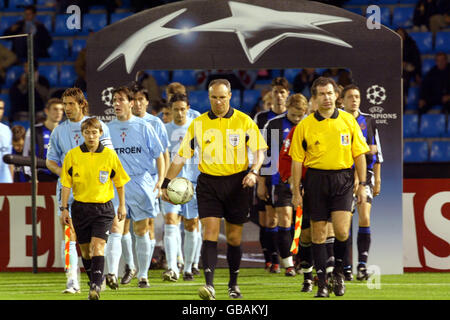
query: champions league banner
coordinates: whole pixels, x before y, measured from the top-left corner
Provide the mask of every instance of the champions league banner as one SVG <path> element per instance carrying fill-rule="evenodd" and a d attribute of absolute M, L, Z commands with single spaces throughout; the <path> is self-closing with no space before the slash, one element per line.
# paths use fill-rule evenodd
<path fill-rule="evenodd" d="M 374 116 L 378 125 L 383 154 L 381 194 L 374 200 L 371 216 L 372 244 L 370 251 L 369 265 L 373 265 L 383 274 L 398 274 L 403 272 L 402 253 L 402 152 L 401 39 L 395 32 L 385 27 L 371 28 L 366 18 L 340 8 L 310 1 L 294 0 L 267 0 L 239 1 L 217 0 L 194 0 L 174 3 L 143 11 L 113 24 L 90 36 L 87 43 L 87 74 L 88 94 L 91 113 L 108 122 L 115 116 L 109 100 L 110 88 L 128 84 L 134 80 L 139 70 L 215 69 L 230 70 L 305 68 L 346 68 L 351 70 L 353 80 L 361 88 L 361 110 Z M 257 242 L 258 234 L 253 229 L 249 232 L 254 238 L 244 240 Z M 357 227 L 357 213 L 353 218 L 355 238 Z M 244 228 L 256 228 L 253 224 L 248 223 Z"/>

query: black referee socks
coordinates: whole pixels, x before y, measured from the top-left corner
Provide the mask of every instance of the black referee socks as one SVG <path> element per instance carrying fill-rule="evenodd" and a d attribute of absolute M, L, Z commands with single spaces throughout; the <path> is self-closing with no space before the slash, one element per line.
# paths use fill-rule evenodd
<path fill-rule="evenodd" d="M 91 267 L 91 283 L 95 283 L 97 286 L 101 287 L 105 260 L 104 256 L 93 256 L 91 262 L 92 260 Z"/>
<path fill-rule="evenodd" d="M 227 260 L 229 267 L 229 273 L 230 277 L 228 287 L 232 286 L 237 285 L 237 281 L 242 255 L 242 250 L 241 245 L 237 246 L 233 246 L 227 243 Z"/>
<path fill-rule="evenodd" d="M 325 284 L 326 278 L 326 266 L 327 254 L 326 245 L 325 243 L 321 244 L 318 244 L 312 243 L 312 250 L 315 268 L 320 282 Z"/>
<path fill-rule="evenodd" d="M 82 262 L 85 270 L 88 277 L 89 281 L 91 281 L 91 267 L 92 261 L 90 258 L 89 260 L 85 259 L 82 256 Z"/>
<path fill-rule="evenodd" d="M 215 241 L 204 240 L 202 246 L 201 251 L 201 255 L 206 284 L 213 286 L 214 274 L 215 267 L 217 262 L 217 242 Z"/>

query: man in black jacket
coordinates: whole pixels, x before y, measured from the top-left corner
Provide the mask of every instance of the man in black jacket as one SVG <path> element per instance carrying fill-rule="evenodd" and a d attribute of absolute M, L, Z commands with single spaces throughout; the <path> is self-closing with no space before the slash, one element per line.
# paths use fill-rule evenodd
<path fill-rule="evenodd" d="M 25 6 L 24 19 L 17 22 L 10 27 L 4 32 L 3 36 L 31 33 L 33 34 L 33 45 L 35 58 L 49 57 L 48 50 L 53 41 L 48 31 L 44 25 L 36 19 L 36 7 L 32 5 Z M 26 37 L 20 37 L 12 39 L 13 47 L 13 51 L 21 61 L 26 61 L 27 57 L 27 42 Z"/>
<path fill-rule="evenodd" d="M 442 113 L 448 113 L 450 110 L 450 66 L 448 63 L 448 59 L 446 54 L 442 52 L 438 52 L 435 57 L 436 65 L 425 75 L 420 90 L 419 110 L 419 114 L 425 113 L 436 105 L 442 105 Z"/>

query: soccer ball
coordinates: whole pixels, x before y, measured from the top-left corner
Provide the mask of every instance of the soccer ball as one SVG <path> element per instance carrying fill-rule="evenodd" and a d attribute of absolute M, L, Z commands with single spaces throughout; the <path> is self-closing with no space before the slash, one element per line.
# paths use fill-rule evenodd
<path fill-rule="evenodd" d="M 167 187 L 167 194 L 171 202 L 175 204 L 184 204 L 190 201 L 194 194 L 194 189 L 192 183 L 188 179 L 181 177 L 176 177 L 170 181 Z"/>
<path fill-rule="evenodd" d="M 114 106 L 113 105 L 113 98 L 112 93 L 114 89 L 113 87 L 109 87 L 105 89 L 104 89 L 101 94 L 101 99 L 104 104 L 110 107 Z"/>
<path fill-rule="evenodd" d="M 366 96 L 369 102 L 370 103 L 374 105 L 378 105 L 383 103 L 385 101 L 386 97 L 386 92 L 384 88 L 378 85 L 373 85 L 367 89 L 367 94 Z"/>

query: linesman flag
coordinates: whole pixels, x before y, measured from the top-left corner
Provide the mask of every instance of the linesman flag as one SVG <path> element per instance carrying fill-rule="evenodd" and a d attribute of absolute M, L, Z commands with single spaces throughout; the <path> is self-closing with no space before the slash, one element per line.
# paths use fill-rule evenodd
<path fill-rule="evenodd" d="M 303 212 L 301 206 L 298 206 L 296 210 L 295 227 L 295 231 L 293 240 L 290 251 L 294 254 L 296 254 L 298 253 L 298 249 L 301 232 L 302 218 Z"/>
<path fill-rule="evenodd" d="M 65 270 L 69 270 L 70 268 L 70 256 L 69 252 L 70 246 L 70 227 L 69 225 L 65 225 L 64 230 L 64 237 L 65 245 L 64 249 L 65 259 Z"/>

